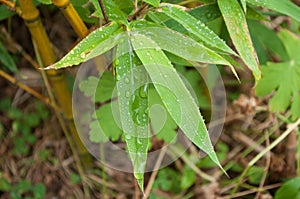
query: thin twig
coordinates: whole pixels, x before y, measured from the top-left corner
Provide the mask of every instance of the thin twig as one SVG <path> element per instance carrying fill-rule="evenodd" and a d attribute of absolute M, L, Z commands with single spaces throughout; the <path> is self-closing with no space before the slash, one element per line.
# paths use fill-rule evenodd
<path fill-rule="evenodd" d="M 300 117 L 296 122 L 288 125 L 288 129 L 281 134 L 283 135 L 281 135 L 271 144 L 258 154 L 249 162 L 246 168 L 243 172 L 239 178 L 239 180 L 232 192 L 232 196 L 236 192 L 244 177 L 247 173 L 250 167 L 251 167 L 262 157 L 268 152 L 270 151 L 276 146 L 283 140 L 295 129 L 299 126 L 300 122 Z"/>
<path fill-rule="evenodd" d="M 267 177 L 268 172 L 271 162 L 271 151 L 268 151 L 266 154 L 266 164 L 265 166 L 263 175 L 261 181 L 259 185 L 259 189 L 255 197 L 255 199 L 259 199 L 261 194 L 262 193 L 260 193 L 263 189 L 264 184 Z M 266 142 L 266 146 L 267 148 L 270 144 L 269 136 L 268 132 L 265 132 Z"/>
<path fill-rule="evenodd" d="M 204 179 L 210 181 L 208 182 L 213 182 L 217 180 L 213 177 L 207 174 L 202 171 L 190 160 L 189 159 L 185 154 L 181 154 L 181 152 L 175 147 L 177 146 L 174 146 L 170 145 L 169 147 L 172 152 L 178 155 L 181 155 L 181 157 L 180 157 L 194 172 Z"/>
<path fill-rule="evenodd" d="M 249 147 L 253 148 L 254 151 L 258 153 L 259 153 L 264 150 L 264 147 L 259 144 L 252 139 L 246 135 L 242 133 L 238 132 L 233 132 L 232 136 L 233 136 L 234 139 L 243 143 Z"/>
<path fill-rule="evenodd" d="M 23 83 L 18 81 L 17 79 L 6 73 L 2 70 L 0 68 L 0 76 L 1 76 L 13 84 L 24 90 L 40 100 L 47 105 L 51 106 L 51 107 L 60 112 L 60 108 L 50 101 L 50 99 L 44 96 L 30 87 Z"/>
<path fill-rule="evenodd" d="M 104 17 L 106 23 L 109 23 L 109 19 L 107 14 L 106 9 L 104 5 L 103 0 L 98 0 L 101 8 L 102 13 Z"/>
<path fill-rule="evenodd" d="M 240 198 L 243 196 L 244 196 L 254 193 L 258 191 L 257 189 L 251 189 L 253 190 L 248 190 L 240 192 L 237 193 L 232 196 L 226 196 L 219 198 L 221 199 L 225 199 Z M 280 187 L 282 184 L 283 183 L 279 183 L 275 184 L 269 185 L 263 187 L 263 190 L 268 190 Z"/>
<path fill-rule="evenodd" d="M 154 170 L 151 175 L 146 188 L 145 191 L 143 198 L 144 199 L 148 198 L 152 187 L 157 174 L 160 166 L 165 155 L 168 147 L 166 146 L 164 146 L 161 150 L 158 157 L 153 170 Z"/>
<path fill-rule="evenodd" d="M 135 11 L 132 15 L 128 16 L 127 20 L 130 21 L 134 19 L 139 13 L 145 9 L 148 5 L 147 3 L 146 3 L 142 5 L 139 9 Z"/>

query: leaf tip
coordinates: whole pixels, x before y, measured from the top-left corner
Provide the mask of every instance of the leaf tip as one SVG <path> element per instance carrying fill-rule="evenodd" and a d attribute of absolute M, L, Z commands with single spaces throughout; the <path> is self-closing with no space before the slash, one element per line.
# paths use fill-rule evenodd
<path fill-rule="evenodd" d="M 138 183 L 139 187 L 144 195 L 144 179 L 136 179 Z"/>

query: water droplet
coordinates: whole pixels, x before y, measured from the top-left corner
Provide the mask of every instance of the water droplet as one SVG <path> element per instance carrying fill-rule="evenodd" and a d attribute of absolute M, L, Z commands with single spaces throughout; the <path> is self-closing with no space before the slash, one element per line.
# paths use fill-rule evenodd
<path fill-rule="evenodd" d="M 150 52 L 146 52 L 146 55 L 149 56 L 150 56 Z"/>
<path fill-rule="evenodd" d="M 80 55 L 80 57 L 84 59 L 86 57 L 86 53 L 84 52 L 83 51 Z"/>
<path fill-rule="evenodd" d="M 140 94 L 139 92 L 140 96 L 140 97 L 145 98 L 147 98 L 147 96 L 148 84 L 143 85 L 145 86 L 140 87 Z"/>
<path fill-rule="evenodd" d="M 125 83 L 129 83 L 130 82 L 129 78 L 126 77 L 125 79 Z"/>
<path fill-rule="evenodd" d="M 130 92 L 128 91 L 127 92 L 126 90 L 125 95 L 128 99 L 130 96 Z"/>
<path fill-rule="evenodd" d="M 142 141 L 141 138 L 138 138 L 137 141 L 138 144 L 142 145 Z"/>
<path fill-rule="evenodd" d="M 127 134 L 128 135 L 125 135 L 126 140 L 127 139 L 131 139 L 131 136 Z"/>
<path fill-rule="evenodd" d="M 119 59 L 116 59 L 115 61 L 115 65 L 119 65 L 120 62 Z"/>
<path fill-rule="evenodd" d="M 160 47 L 156 47 L 155 49 L 156 51 L 160 51 L 162 49 Z"/>

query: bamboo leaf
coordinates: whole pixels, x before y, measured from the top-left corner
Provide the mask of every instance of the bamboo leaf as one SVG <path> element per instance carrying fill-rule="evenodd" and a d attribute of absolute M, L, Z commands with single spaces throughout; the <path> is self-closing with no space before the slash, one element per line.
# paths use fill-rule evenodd
<path fill-rule="evenodd" d="M 242 7 L 245 13 L 247 12 L 247 9 L 246 0 L 240 0 L 241 2 Z"/>
<path fill-rule="evenodd" d="M 138 33 L 145 35 L 156 42 L 162 49 L 188 61 L 195 62 L 209 63 L 212 64 L 228 65 L 235 76 L 239 79 L 237 74 L 234 68 L 225 56 L 225 58 L 213 51 L 204 46 L 191 38 L 187 37 L 184 35 L 164 27 L 160 27 L 144 22 L 139 22 L 136 24 L 132 24 L 134 30 Z M 176 43 L 176 48 L 173 47 Z"/>
<path fill-rule="evenodd" d="M 236 48 L 242 59 L 248 67 L 253 73 L 256 79 L 260 79 L 261 75 L 260 68 L 259 70 L 259 65 L 256 53 L 252 43 L 247 24 L 246 19 L 244 13 L 237 0 L 218 0 L 218 4 L 226 25 L 231 38 Z"/>
<path fill-rule="evenodd" d="M 121 30 L 118 24 L 113 21 L 110 25 L 103 27 L 97 29 L 91 33 L 78 44 L 62 58 L 62 59 L 45 69 L 55 69 L 64 68 L 70 66 L 77 65 L 90 59 L 106 52 L 118 44 L 123 34 L 118 34 Z"/>
<path fill-rule="evenodd" d="M 103 0 L 104 5 L 106 9 L 106 10 L 109 20 L 121 22 L 125 24 L 127 23 L 127 17 L 126 15 L 119 7 L 114 1 L 110 0 Z M 90 0 L 92 4 L 93 4 L 95 8 L 95 12 L 91 15 L 99 18 L 103 18 L 102 10 L 101 9 L 98 0 Z"/>
<path fill-rule="evenodd" d="M 135 32 L 145 35 L 149 38 L 157 43 L 162 49 L 167 51 L 173 54 L 183 58 L 189 61 L 192 61 L 206 63 L 226 65 L 230 65 L 223 57 L 211 50 L 194 40 L 184 35 L 179 33 L 163 27 L 151 26 L 151 25 L 147 27 L 147 23 L 145 26 L 135 27 Z"/>
<path fill-rule="evenodd" d="M 134 175 L 142 191 L 143 191 L 144 173 L 147 157 L 149 141 L 149 133 L 148 116 L 147 107 L 148 109 L 147 73 L 141 65 L 140 61 L 133 51 L 129 38 L 127 37 L 117 48 L 116 59 L 115 64 L 116 62 L 117 83 L 119 107 L 121 123 L 127 145 L 128 152 L 134 168 Z"/>
<path fill-rule="evenodd" d="M 185 8 L 169 4 L 161 4 L 161 5 L 163 12 L 173 19 L 175 20 L 183 26 L 186 30 L 194 35 L 199 38 L 202 42 L 210 47 L 212 47 L 221 51 L 226 52 L 230 54 L 235 54 L 235 52 L 229 47 L 227 45 L 222 39 L 205 25 L 202 21 L 198 20 L 188 13 L 183 10 Z"/>
<path fill-rule="evenodd" d="M 146 36 L 136 33 L 132 33 L 131 40 L 136 53 L 144 65 L 158 93 L 171 116 L 177 124 L 191 141 L 201 149 L 206 152 L 213 161 L 221 168 L 222 168 L 215 153 L 208 134 L 204 121 L 194 100 L 170 62 L 157 43 Z"/>
<path fill-rule="evenodd" d="M 222 16 L 221 15 L 221 14 L 217 5 L 218 4 L 209 4 L 207 5 L 203 5 L 192 9 L 188 11 L 188 13 L 197 19 L 203 21 L 201 22 L 206 23 L 214 20 Z M 185 33 L 187 32 L 185 28 L 177 22 L 162 12 L 157 12 L 149 11 L 147 14 L 151 20 L 158 24 L 163 24 L 170 28 L 170 29 L 175 30 L 181 33 Z"/>
<path fill-rule="evenodd" d="M 289 16 L 300 22 L 300 8 L 289 0 L 258 0 L 260 1 L 254 0 L 245 0 L 249 3 L 256 6 L 259 6 L 267 8 Z"/>
<path fill-rule="evenodd" d="M 158 7 L 160 2 L 160 0 L 142 0 L 145 2 L 155 7 Z"/>
<path fill-rule="evenodd" d="M 14 61 L 0 40 L 0 62 L 3 63 L 4 66 L 12 72 L 17 73 L 15 72 L 19 72 L 18 71 L 17 67 Z"/>

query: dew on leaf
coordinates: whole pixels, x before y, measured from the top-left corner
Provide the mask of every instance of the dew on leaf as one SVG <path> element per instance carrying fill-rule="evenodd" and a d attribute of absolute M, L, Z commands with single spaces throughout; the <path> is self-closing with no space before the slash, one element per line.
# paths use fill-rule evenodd
<path fill-rule="evenodd" d="M 129 140 L 130 138 L 131 140 L 131 136 L 127 134 L 126 136 L 125 134 L 125 138 Z"/>
<path fill-rule="evenodd" d="M 128 91 L 127 92 L 126 90 L 125 95 L 128 99 L 130 96 L 130 92 Z"/>

